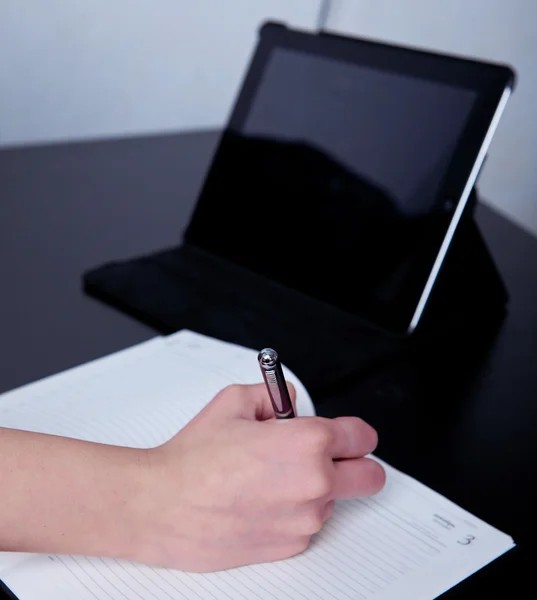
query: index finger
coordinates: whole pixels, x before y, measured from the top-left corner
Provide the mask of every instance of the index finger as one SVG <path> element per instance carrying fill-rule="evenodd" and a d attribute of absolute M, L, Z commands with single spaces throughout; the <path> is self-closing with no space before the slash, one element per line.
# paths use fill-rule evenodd
<path fill-rule="evenodd" d="M 338 459 L 361 458 L 371 453 L 376 449 L 378 442 L 378 436 L 376 430 L 363 420 L 356 417 L 340 417 L 327 420 L 328 424 L 331 429 L 331 441 L 328 450 L 333 459 Z"/>

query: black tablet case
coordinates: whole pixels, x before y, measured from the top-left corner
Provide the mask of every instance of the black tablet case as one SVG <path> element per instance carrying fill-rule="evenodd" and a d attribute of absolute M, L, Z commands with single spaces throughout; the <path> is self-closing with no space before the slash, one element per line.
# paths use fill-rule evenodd
<path fill-rule="evenodd" d="M 419 327 L 412 336 L 401 336 L 382 330 L 367 322 L 228 262 L 191 245 L 183 244 L 151 255 L 103 265 L 84 274 L 84 287 L 87 292 L 148 324 L 165 335 L 184 328 L 256 349 L 269 346 L 278 350 L 283 360 L 313 393 L 319 394 L 348 379 L 364 378 L 404 356 L 407 362 L 410 355 L 415 356 L 412 361 L 418 369 L 420 352 L 444 352 L 448 346 L 456 351 L 479 341 L 485 331 L 496 326 L 504 316 L 507 302 L 507 291 L 472 216 L 470 207 L 453 241 Z"/>
<path fill-rule="evenodd" d="M 473 218 L 476 196 L 474 191 L 463 216 L 419 327 L 410 337 L 396 335 L 380 329 L 372 324 L 222 259 L 216 249 L 209 253 L 192 244 L 185 243 L 152 255 L 104 265 L 84 273 L 84 287 L 87 292 L 154 327 L 157 331 L 166 334 L 185 328 L 256 349 L 269 346 L 276 348 L 284 361 L 307 386 L 316 400 L 335 386 L 347 380 L 364 381 L 373 374 L 381 373 L 401 360 L 419 375 L 422 352 L 445 352 L 447 348 L 469 348 L 483 338 L 483 332 L 495 327 L 505 313 L 507 292 Z"/>

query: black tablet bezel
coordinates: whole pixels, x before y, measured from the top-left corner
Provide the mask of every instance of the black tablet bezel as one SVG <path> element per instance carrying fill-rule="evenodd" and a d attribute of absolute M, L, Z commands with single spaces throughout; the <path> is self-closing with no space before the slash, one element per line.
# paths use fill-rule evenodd
<path fill-rule="evenodd" d="M 442 208 L 442 236 L 427 242 L 428 255 L 417 265 L 413 277 L 414 293 L 407 296 L 405 305 L 398 306 L 397 313 L 387 315 L 375 324 L 392 332 L 405 334 L 412 333 L 419 323 L 450 244 L 462 216 L 488 150 L 489 145 L 506 102 L 515 84 L 515 72 L 509 65 L 490 63 L 368 40 L 323 33 L 316 34 L 290 29 L 281 24 L 268 22 L 260 28 L 259 41 L 227 124 L 226 131 L 239 133 L 247 118 L 271 53 L 276 49 L 283 48 L 348 62 L 381 70 L 442 83 L 476 92 L 477 100 L 455 151 L 444 182 L 439 191 L 436 206 Z M 185 241 L 203 248 L 208 246 L 201 221 L 206 218 L 211 175 L 211 166 L 190 224 L 185 234 Z M 213 166 L 221 153 L 226 151 L 226 136 L 223 136 L 213 160 Z"/>

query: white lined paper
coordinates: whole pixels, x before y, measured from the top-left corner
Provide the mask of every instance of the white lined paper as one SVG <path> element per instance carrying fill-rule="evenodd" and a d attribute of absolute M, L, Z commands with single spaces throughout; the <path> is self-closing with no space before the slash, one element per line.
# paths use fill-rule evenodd
<path fill-rule="evenodd" d="M 428 599 L 436 597 L 513 546 L 510 538 L 416 481 L 383 463 L 388 474 L 386 488 L 374 498 L 338 502 L 329 522 L 304 554 L 284 561 L 201 575 L 154 568 L 127 561 L 83 557 L 0 554 L 0 577 L 23 600 L 33 600 L 38 598 L 104 600 L 207 599 L 211 600 L 248 599 L 391 599 L 408 597 Z M 0 425 L 134 447 L 149 447 L 165 442 L 183 426 L 223 387 L 233 382 L 252 383 L 261 380 L 254 352 L 185 331 L 168 338 L 157 338 L 135 348 L 0 396 Z M 287 377 L 297 386 L 299 414 L 310 415 L 315 412 L 303 385 L 286 369 Z"/>

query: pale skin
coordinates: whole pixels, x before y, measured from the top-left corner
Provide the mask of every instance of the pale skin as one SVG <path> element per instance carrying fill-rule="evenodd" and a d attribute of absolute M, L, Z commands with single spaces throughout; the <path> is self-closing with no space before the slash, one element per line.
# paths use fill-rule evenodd
<path fill-rule="evenodd" d="M 65 438 L 0 428 L 0 486 L 4 491 L 0 516 L 0 550 L 124 558 L 155 565 L 197 572 L 215 571 L 248 564 L 280 560 L 303 552 L 330 516 L 336 499 L 363 497 L 377 493 L 384 486 L 385 474 L 379 463 L 366 457 L 377 445 L 377 432 L 359 418 L 345 417 L 330 420 L 317 417 L 301 417 L 285 421 L 275 421 L 264 385 L 232 386 L 220 392 L 196 418 L 163 446 L 141 450 L 96 444 Z"/>

